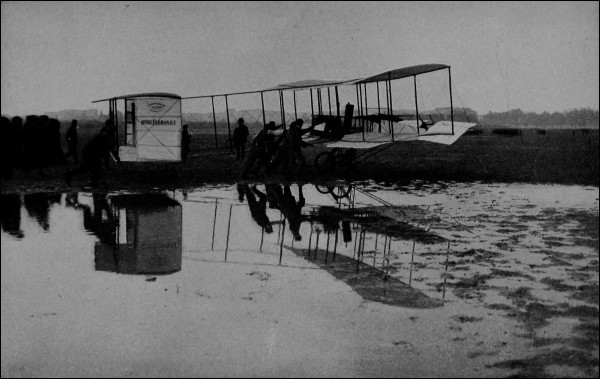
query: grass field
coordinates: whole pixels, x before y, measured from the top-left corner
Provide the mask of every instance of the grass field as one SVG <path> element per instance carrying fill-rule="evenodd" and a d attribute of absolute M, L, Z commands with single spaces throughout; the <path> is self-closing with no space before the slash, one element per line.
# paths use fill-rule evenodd
<path fill-rule="evenodd" d="M 404 179 L 447 180 L 468 181 L 475 180 L 509 182 L 560 183 L 599 185 L 599 130 L 548 130 L 543 134 L 533 129 L 523 129 L 519 135 L 497 134 L 488 129 L 479 134 L 467 134 L 450 146 L 417 141 L 398 143 L 376 155 L 359 163 L 353 176 L 357 179 L 370 179 L 395 181 Z M 202 149 L 214 143 L 214 134 L 196 134 L 192 146 L 193 155 L 203 156 Z M 319 177 L 320 173 L 314 171 L 313 162 L 317 154 L 328 149 L 317 144 L 314 148 L 305 148 L 304 153 L 309 163 L 307 170 L 309 177 Z M 225 139 L 227 135 L 222 135 L 220 141 Z"/>
<path fill-rule="evenodd" d="M 359 163 L 349 177 L 356 180 L 372 179 L 377 181 L 396 182 L 413 180 L 442 181 L 484 181 L 507 182 L 551 183 L 590 185 L 599 185 L 599 130 L 549 129 L 542 133 L 535 129 L 522 129 L 521 134 L 496 134 L 491 127 L 483 127 L 481 133 L 467 134 L 450 146 L 417 141 L 398 143 L 370 158 Z M 191 155 L 187 162 L 162 164 L 154 163 L 128 163 L 114 164 L 109 174 L 109 188 L 114 189 L 161 188 L 192 187 L 205 183 L 234 183 L 240 179 L 240 163 L 235 160 L 235 152 L 225 147 L 228 136 L 227 126 L 219 125 L 216 149 L 214 130 L 206 126 L 189 125 L 192 136 Z M 25 176 L 17 170 L 13 179 L 2 180 L 2 192 L 21 192 L 43 188 L 50 189 L 63 186 L 65 165 L 46 169 L 47 178 L 39 178 L 35 173 Z M 338 177 L 315 170 L 313 163 L 317 154 L 328 149 L 321 145 L 303 149 L 308 163 L 301 179 L 314 182 L 331 180 Z M 83 124 L 79 130 L 80 148 L 97 133 L 102 124 L 90 125 Z M 74 181 L 74 186 L 88 185 L 88 178 L 82 178 Z M 260 178 L 255 179 L 263 181 L 286 179 L 282 177 Z M 256 126 L 249 129 L 252 136 L 260 128 Z M 62 125 L 63 137 L 68 125 Z"/>

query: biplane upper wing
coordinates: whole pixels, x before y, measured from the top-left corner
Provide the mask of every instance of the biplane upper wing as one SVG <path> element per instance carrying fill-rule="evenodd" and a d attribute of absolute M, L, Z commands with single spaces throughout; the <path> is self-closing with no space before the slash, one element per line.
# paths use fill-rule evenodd
<path fill-rule="evenodd" d="M 391 80 L 395 80 L 413 76 L 420 75 L 426 73 L 444 69 L 451 67 L 444 64 L 420 64 L 422 65 L 417 65 L 400 68 L 383 72 L 379 74 L 355 80 L 348 84 L 360 84 Z"/>
<path fill-rule="evenodd" d="M 346 80 L 321 80 L 312 79 L 308 80 L 305 80 L 282 84 L 262 90 L 266 92 L 271 91 L 299 90 L 307 89 L 311 89 L 332 87 L 354 83 L 358 79 Z"/>

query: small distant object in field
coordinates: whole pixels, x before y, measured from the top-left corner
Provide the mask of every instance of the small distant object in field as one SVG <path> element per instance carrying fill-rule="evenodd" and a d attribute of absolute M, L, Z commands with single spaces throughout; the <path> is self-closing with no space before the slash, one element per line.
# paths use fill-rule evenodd
<path fill-rule="evenodd" d="M 498 129 L 494 129 L 491 131 L 495 134 L 511 136 L 521 135 L 522 134 L 522 130 L 518 128 L 496 128 Z"/>
<path fill-rule="evenodd" d="M 472 135 L 476 135 L 483 134 L 483 129 L 481 128 L 471 128 L 464 134 Z"/>

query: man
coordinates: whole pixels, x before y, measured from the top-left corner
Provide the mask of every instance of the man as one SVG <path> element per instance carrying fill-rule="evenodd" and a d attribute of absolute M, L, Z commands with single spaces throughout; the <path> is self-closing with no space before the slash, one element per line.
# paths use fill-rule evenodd
<path fill-rule="evenodd" d="M 276 132 L 282 125 L 276 126 L 274 120 L 263 126 L 262 130 L 258 132 L 252 140 L 250 145 L 250 149 L 246 160 L 242 169 L 242 178 L 246 179 L 251 172 L 256 162 L 258 162 L 255 172 L 259 170 L 261 165 L 267 166 L 273 153 L 274 147 L 274 143 Z"/>
<path fill-rule="evenodd" d="M 276 155 L 271 162 L 271 169 L 276 169 L 283 165 L 284 170 L 289 174 L 292 168 L 297 165 L 300 160 L 302 167 L 305 163 L 305 158 L 302 152 L 302 147 L 312 146 L 312 145 L 302 140 L 302 135 L 308 133 L 313 130 L 313 127 L 302 130 L 303 121 L 302 119 L 298 119 L 291 123 L 289 129 L 285 134 L 283 141 L 279 145 Z"/>
<path fill-rule="evenodd" d="M 244 119 L 239 117 L 238 126 L 234 130 L 232 138 L 236 151 L 236 160 L 245 160 L 245 147 L 249 133 L 247 126 L 244 123 Z"/>
<path fill-rule="evenodd" d="M 186 161 L 188 155 L 190 151 L 191 140 L 191 136 L 189 132 L 188 131 L 188 125 L 186 124 L 187 125 L 183 125 L 181 148 L 182 161 Z"/>
<path fill-rule="evenodd" d="M 67 171 L 66 176 L 66 181 L 69 186 L 71 185 L 71 179 L 73 176 L 88 172 L 91 173 L 91 186 L 97 186 L 100 178 L 104 175 L 103 168 L 103 162 L 106 162 L 107 169 L 109 157 L 113 149 L 114 135 L 114 125 L 112 121 L 108 120 L 105 127 L 101 129 L 100 133 L 84 146 L 82 150 L 82 165 L 73 171 Z"/>
<path fill-rule="evenodd" d="M 75 164 L 79 164 L 78 157 L 78 136 L 77 127 L 78 121 L 73 118 L 71 125 L 66 134 L 65 138 L 67 142 L 68 150 L 66 154 L 65 153 L 65 158 L 72 156 Z"/>

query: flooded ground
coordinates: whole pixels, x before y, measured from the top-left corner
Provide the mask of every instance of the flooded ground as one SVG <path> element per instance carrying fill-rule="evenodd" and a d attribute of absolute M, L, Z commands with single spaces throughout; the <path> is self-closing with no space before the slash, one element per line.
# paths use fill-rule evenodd
<path fill-rule="evenodd" d="M 394 376 L 398 377 L 598 376 L 598 299 L 599 295 L 598 188 L 577 186 L 436 182 L 415 182 L 401 186 L 367 182 L 328 187 L 311 185 L 223 185 L 148 194 L 79 192 L 2 195 L 2 376 Z"/>

